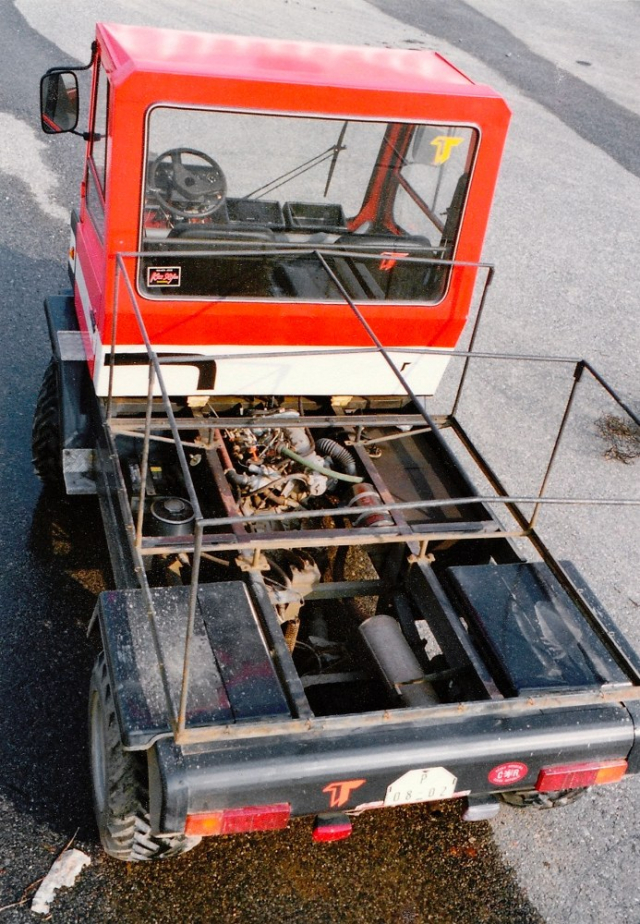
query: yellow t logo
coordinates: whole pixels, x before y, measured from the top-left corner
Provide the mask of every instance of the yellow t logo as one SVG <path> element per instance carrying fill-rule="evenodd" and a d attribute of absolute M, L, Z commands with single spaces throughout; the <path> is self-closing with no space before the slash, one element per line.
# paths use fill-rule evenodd
<path fill-rule="evenodd" d="M 430 143 L 432 146 L 436 147 L 436 151 L 433 163 L 433 165 L 440 165 L 446 162 L 450 157 L 452 149 L 462 143 L 464 139 L 462 137 L 448 136 L 441 135 L 433 139 Z"/>

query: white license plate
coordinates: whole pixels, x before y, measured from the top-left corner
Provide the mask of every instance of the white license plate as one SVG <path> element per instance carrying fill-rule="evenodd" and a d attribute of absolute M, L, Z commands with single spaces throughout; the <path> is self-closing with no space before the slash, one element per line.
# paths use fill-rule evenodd
<path fill-rule="evenodd" d="M 437 767 L 425 769 L 417 769 L 409 771 L 388 786 L 384 802 L 385 807 L 447 799 L 454 796 L 457 783 L 457 778 L 444 767 Z"/>

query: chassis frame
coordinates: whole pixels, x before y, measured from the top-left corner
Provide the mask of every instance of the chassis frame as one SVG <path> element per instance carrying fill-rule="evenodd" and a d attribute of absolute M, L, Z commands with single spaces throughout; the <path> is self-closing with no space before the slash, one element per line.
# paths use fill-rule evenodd
<path fill-rule="evenodd" d="M 75 309 L 71 297 L 49 298 L 46 311 L 59 375 L 65 476 L 70 493 L 98 493 L 117 591 L 101 595 L 93 618 L 99 621 L 124 747 L 148 751 L 152 827 L 156 831 L 183 831 L 187 814 L 219 806 L 290 802 L 294 816 L 327 810 L 326 783 L 366 775 L 353 810 L 382 805 L 385 788 L 401 773 L 416 767 L 447 766 L 463 787 L 454 795 L 491 795 L 502 789 L 530 789 L 540 766 L 586 759 L 628 758 L 630 773 L 638 770 L 640 748 L 634 747 L 640 719 L 640 659 L 571 565 L 556 560 L 535 528 L 543 504 L 635 506 L 640 500 L 632 498 L 602 499 L 548 496 L 547 487 L 583 377 L 591 377 L 638 427 L 640 419 L 589 362 L 581 359 L 478 352 L 475 343 L 493 267 L 477 264 L 485 278 L 467 351 L 414 351 L 445 354 L 463 361 L 462 373 L 450 413 L 434 416 L 411 390 L 386 349 L 328 265 L 320 248 L 310 250 L 322 263 L 370 339 L 372 349 L 381 354 L 403 386 L 411 409 L 400 413 L 377 412 L 287 417 L 287 427 L 349 427 L 350 445 L 382 501 L 367 510 L 391 517 L 392 527 L 281 529 L 301 516 L 296 513 L 269 514 L 270 530 L 253 532 L 256 517 L 240 514 L 217 455 L 221 431 L 238 425 L 237 417 L 177 419 L 163 379 L 163 365 L 190 360 L 157 356 L 147 335 L 127 263 L 145 256 L 139 253 L 117 254 L 109 397 L 97 400 L 80 349 Z M 351 546 L 395 546 L 407 567 L 405 594 L 419 609 L 427 598 L 439 640 L 475 676 L 473 700 L 343 715 L 316 716 L 309 707 L 262 580 L 263 553 L 277 549 Z M 513 697 L 503 696 L 431 570 L 430 543 L 485 541 L 496 560 L 508 565 L 520 560 L 512 542 L 525 539 L 617 667 L 616 681 L 563 690 L 539 690 Z M 512 496 L 456 417 L 471 360 L 559 363 L 571 370 L 569 393 L 539 491 L 532 495 Z M 200 671 L 197 637 L 202 605 L 201 564 L 203 556 L 234 552 L 281 695 L 274 711 L 265 717 L 258 708 L 236 721 L 203 721 L 192 696 Z M 396 502 L 369 458 L 366 448 L 377 441 L 402 440 L 408 434 L 428 437 L 437 455 L 452 469 L 459 494 Z M 145 488 L 151 443 L 169 431 L 195 518 L 194 536 L 165 538 L 144 535 Z M 125 288 L 145 345 L 150 385 L 143 414 L 119 414 L 113 387 L 119 287 Z M 160 624 L 169 598 L 149 585 L 145 560 L 151 556 L 186 553 L 192 560 L 190 587 L 171 591 L 172 602 L 179 599 L 178 634 L 180 672 L 168 670 Z M 225 515 L 205 517 L 191 476 L 181 432 L 197 429 Z M 133 619 L 144 637 L 147 668 L 154 663 L 162 721 L 153 723 L 146 714 L 140 660 L 119 649 Z M 124 434 L 142 442 L 142 477 L 134 515 L 118 458 L 116 439 Z M 384 582 L 361 580 L 319 584 L 309 598 L 372 595 Z M 500 787 L 486 783 L 492 766 L 525 759 L 531 770 L 526 780 Z M 450 445 L 450 437 L 468 455 L 491 491 L 479 495 Z M 353 514 L 352 507 L 308 510 L 304 518 L 314 521 Z M 438 522 L 410 522 L 416 511 L 441 515 Z M 265 427 L 265 419 L 244 417 L 242 427 Z M 225 361 L 224 354 L 191 358 L 200 363 Z M 497 507 L 510 519 L 505 529 L 493 513 Z M 373 437 L 366 435 L 372 427 L 395 429 Z M 452 509 L 469 512 L 466 518 L 447 516 Z"/>

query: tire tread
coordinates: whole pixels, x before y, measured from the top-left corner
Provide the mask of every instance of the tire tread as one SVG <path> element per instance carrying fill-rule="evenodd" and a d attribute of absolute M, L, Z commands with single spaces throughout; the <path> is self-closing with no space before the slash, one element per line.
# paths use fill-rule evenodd
<path fill-rule="evenodd" d="M 143 757 L 136 753 L 125 751 L 122 745 L 104 653 L 100 652 L 97 658 L 92 677 L 90 697 L 90 723 L 93 715 L 91 705 L 94 696 L 99 696 L 101 720 L 103 724 L 105 761 L 106 805 L 101 809 L 94 794 L 95 811 L 103 847 L 109 856 L 125 861 L 136 862 L 175 857 L 187 852 L 197 845 L 201 839 L 180 834 L 166 835 L 152 835 L 148 805 L 148 785 L 147 772 Z"/>

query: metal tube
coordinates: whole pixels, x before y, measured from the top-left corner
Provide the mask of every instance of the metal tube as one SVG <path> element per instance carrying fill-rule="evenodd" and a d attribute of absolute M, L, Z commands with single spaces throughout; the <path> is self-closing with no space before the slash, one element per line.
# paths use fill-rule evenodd
<path fill-rule="evenodd" d="M 196 520 L 195 527 L 191 590 L 186 630 L 182 684 L 181 688 L 179 712 L 174 724 L 174 732 L 176 740 L 185 733 L 190 665 L 191 642 L 194 627 L 201 556 L 202 538 L 202 514 L 180 436 L 171 404 L 162 375 L 157 356 L 153 350 L 128 277 L 125 272 L 125 282 L 130 301 L 152 366 L 159 385 L 166 414 L 175 443 L 176 452 L 189 498 Z M 149 601 L 149 617 L 154 629 L 154 641 L 168 709 L 173 722 L 174 715 L 166 673 L 162 660 L 155 624 L 155 615 L 146 578 L 143 572 L 140 577 L 142 587 Z M 120 255 L 117 256 L 118 264 L 123 266 Z"/>
<path fill-rule="evenodd" d="M 120 260 L 116 260 L 114 295 L 112 325 L 110 351 L 111 364 L 110 365 L 107 404 L 106 417 L 110 420 L 112 407 L 113 389 L 113 384 L 115 365 L 115 352 L 117 328 L 117 322 L 120 286 L 120 276 L 121 272 L 125 272 L 124 264 Z"/>
<path fill-rule="evenodd" d="M 369 513 L 381 513 L 405 510 L 453 507 L 480 504 L 485 505 L 500 504 L 508 506 L 514 504 L 542 504 L 580 506 L 640 506 L 640 497 L 635 499 L 623 498 L 579 498 L 565 497 L 513 496 L 505 494 L 500 496 L 491 496 L 480 495 L 467 497 L 384 503 L 367 508 Z M 263 522 L 267 519 L 272 522 L 286 522 L 300 519 L 300 511 L 273 513 L 266 517 L 264 513 L 208 518 L 203 521 L 204 528 L 256 522 Z M 348 516 L 353 513 L 353 509 L 347 506 L 337 508 L 305 509 L 305 519 L 322 518 L 329 514 L 333 516 Z M 482 521 L 478 521 L 478 529 Z"/>
<path fill-rule="evenodd" d="M 469 344 L 466 358 L 451 411 L 451 416 L 455 416 L 461 397 L 463 388 L 466 378 L 470 359 L 473 354 L 473 350 L 478 332 L 481 319 L 483 315 L 484 307 L 489 288 L 493 280 L 495 269 L 491 266 L 486 276 L 483 291 Z"/>
<path fill-rule="evenodd" d="M 466 541 L 511 538 L 523 538 L 530 535 L 526 529 L 503 530 L 499 528 L 471 530 L 448 528 L 439 531 L 433 528 L 408 532 L 398 527 L 374 527 L 368 531 L 363 528 L 361 532 L 350 529 L 303 531 L 290 531 L 283 535 L 281 531 L 246 533 L 246 538 L 229 534 L 217 533 L 203 539 L 203 550 L 215 552 L 227 551 L 236 552 L 276 549 L 298 549 L 346 546 L 361 546 L 395 544 L 411 545 L 423 541 L 431 542 Z M 180 543 L 180 537 L 169 537 L 165 540 L 155 538 L 143 538 L 141 555 L 189 553 L 193 551 L 191 545 Z"/>
<path fill-rule="evenodd" d="M 420 414 L 372 414 L 364 416 L 355 414 L 348 416 L 349 427 L 355 427 L 361 433 L 365 427 L 421 426 L 424 422 Z M 198 429 L 203 431 L 223 429 L 279 429 L 281 425 L 277 418 L 268 423 L 269 418 L 222 417 L 210 419 L 196 418 Z M 288 427 L 323 428 L 344 428 L 345 419 L 334 415 L 328 416 L 315 416 L 286 419 Z M 117 417 L 111 423 L 111 428 L 114 432 L 133 431 L 141 428 L 145 425 L 137 417 Z M 154 417 L 152 421 L 152 430 L 167 430 L 168 424 L 165 418 Z M 194 427 L 193 419 L 178 418 L 176 423 L 179 430 L 186 429 L 192 431 Z"/>
<path fill-rule="evenodd" d="M 374 438 L 370 438 L 363 440 L 357 438 L 354 442 L 366 447 L 367 446 L 380 444 L 409 438 L 426 433 L 431 432 L 431 427 L 419 427 L 421 428 L 411 429 L 407 431 L 396 433 Z"/>
<path fill-rule="evenodd" d="M 555 441 L 539 491 L 539 498 L 534 508 L 529 524 L 530 528 L 534 530 L 540 509 L 540 501 L 543 496 L 547 486 L 552 470 L 569 417 L 574 401 L 577 387 L 582 377 L 584 367 L 584 363 L 577 363 L 574 373 L 574 378 L 569 396 L 564 411 L 560 426 L 557 432 Z"/>
<path fill-rule="evenodd" d="M 161 371 L 157 356 L 152 347 L 130 283 L 129 277 L 125 273 L 125 282 L 129 297 L 150 361 L 153 365 L 157 379 L 170 428 L 175 441 L 176 451 L 187 491 L 196 519 L 202 519 L 202 514 L 180 438 L 179 432 Z M 120 263 L 122 255 L 117 255 Z"/>
<path fill-rule="evenodd" d="M 185 636 L 185 641 L 182 682 L 180 696 L 179 712 L 175 732 L 176 743 L 181 743 L 181 736 L 185 733 L 189 683 L 191 663 L 190 665 L 191 644 L 193 636 L 197 603 L 198 585 L 201 559 L 203 531 L 201 522 L 195 522 L 194 551 L 192 565 L 192 575 L 190 587 L 189 608 Z"/>
<path fill-rule="evenodd" d="M 593 367 L 589 362 L 583 360 L 583 366 L 625 412 L 633 421 L 638 426 L 640 426 L 640 417 L 621 399 L 617 393 Z"/>
<path fill-rule="evenodd" d="M 389 353 L 371 327 L 337 276 L 332 270 L 318 250 L 315 254 L 332 281 L 337 287 L 372 341 L 377 347 L 379 352 L 386 362 L 428 425 L 432 429 L 434 437 L 447 452 L 447 447 L 434 419 L 421 405 L 420 400 L 408 383 L 406 379 L 391 358 Z"/>
<path fill-rule="evenodd" d="M 147 405 L 145 419 L 145 424 L 143 450 L 141 469 L 141 481 L 139 499 L 139 506 L 136 527 L 136 546 L 140 549 L 142 538 L 142 532 L 144 516 L 144 509 L 146 498 L 146 482 L 148 474 L 148 467 L 150 444 L 150 430 L 152 411 L 152 405 L 154 382 L 154 373 L 153 366 L 149 363 L 149 380 Z"/>
<path fill-rule="evenodd" d="M 223 248 L 203 248 L 195 252 L 191 250 L 171 250 L 172 256 L 196 259 L 206 256 L 233 256 L 241 252 L 245 255 L 261 256 L 268 252 L 278 256 L 327 253 L 379 261 L 382 247 L 374 243 L 367 249 L 364 243 L 355 248 L 347 248 L 343 243 L 337 244 L 297 243 L 289 242 L 285 244 L 271 243 L 266 246 L 244 245 L 239 242 L 234 246 Z M 480 268 L 490 268 L 492 264 L 484 262 L 414 256 L 402 257 L 403 262 L 444 266 Z M 125 251 L 117 253 L 117 258 L 143 258 L 149 256 L 149 252 L 141 251 Z"/>
<path fill-rule="evenodd" d="M 134 439 L 145 439 L 145 435 L 144 431 L 142 432 L 119 427 L 111 428 L 120 435 L 127 436 Z M 171 437 L 166 437 L 151 433 L 149 434 L 149 441 L 166 443 L 174 445 L 176 441 Z M 181 440 L 181 442 L 184 447 L 202 450 L 209 448 L 205 444 Z M 190 428 L 193 429 L 193 423 Z"/>
<path fill-rule="evenodd" d="M 316 348 L 293 348 L 289 350 L 265 350 L 240 353 L 186 353 L 178 355 L 160 356 L 159 360 L 162 365 L 178 365 L 199 361 L 212 361 L 219 362 L 227 360 L 266 359 L 314 356 L 347 356 L 378 353 L 378 347 L 320 347 Z M 400 352 L 418 356 L 425 355 L 442 355 L 453 358 L 474 358 L 492 360 L 502 360 L 574 365 L 581 360 L 575 356 L 544 356 L 533 354 L 517 354 L 500 352 L 468 351 L 437 347 L 396 346 L 391 348 L 389 352 Z"/>

